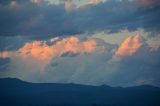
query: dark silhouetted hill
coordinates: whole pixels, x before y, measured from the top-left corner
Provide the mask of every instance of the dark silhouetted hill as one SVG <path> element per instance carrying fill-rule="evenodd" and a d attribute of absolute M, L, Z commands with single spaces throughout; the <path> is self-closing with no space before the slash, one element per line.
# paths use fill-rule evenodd
<path fill-rule="evenodd" d="M 131 87 L 110 87 L 105 85 L 101 86 L 92 86 L 73 84 L 67 84 L 45 83 L 30 83 L 22 81 L 17 79 L 11 78 L 3 78 L 5 79 L 0 79 L 0 106 L 160 106 L 160 88 L 152 86 L 147 85 Z"/>

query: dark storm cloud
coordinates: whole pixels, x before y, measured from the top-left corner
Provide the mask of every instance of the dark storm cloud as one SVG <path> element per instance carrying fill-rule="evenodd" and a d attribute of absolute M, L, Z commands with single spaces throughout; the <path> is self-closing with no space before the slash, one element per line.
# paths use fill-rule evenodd
<path fill-rule="evenodd" d="M 158 21 L 160 17 L 160 7 L 156 6 L 152 8 L 145 8 L 141 7 L 134 2 L 130 2 L 125 0 L 121 2 L 120 1 L 110 0 L 110 1 L 94 6 L 89 6 L 84 9 L 78 9 L 75 13 L 75 18 L 74 18 L 77 24 L 75 25 L 79 25 L 79 29 L 91 32 L 98 31 L 96 30 L 101 31 L 110 30 L 110 32 L 117 32 L 122 29 L 126 28 L 131 31 L 134 30 L 136 30 L 138 28 L 143 28 L 147 31 L 158 31 L 159 29 L 160 24 Z"/>
<path fill-rule="evenodd" d="M 102 2 L 96 5 L 92 5 L 92 4 L 84 6 L 85 7 L 74 8 L 70 11 L 66 11 L 63 4 L 55 5 L 54 4 L 50 5 L 45 2 L 41 4 L 32 3 L 28 0 L 28 2 L 20 0 L 17 0 L 15 5 L 15 3 L 11 5 L 11 0 L 2 0 L 0 3 L 0 36 L 7 36 L 26 35 L 32 39 L 43 39 L 60 35 L 70 35 L 84 33 L 93 33 L 97 31 L 104 31 L 117 32 L 121 30 L 126 28 L 131 31 L 137 30 L 138 28 L 142 28 L 146 31 L 150 31 L 155 33 L 159 32 L 160 22 L 159 24 L 160 13 L 160 9 L 159 5 L 155 5 L 149 4 L 153 6 L 147 8 L 138 4 L 142 4 L 139 2 L 125 0 L 121 1 L 114 0 L 110 0 L 106 2 Z"/>
<path fill-rule="evenodd" d="M 10 2 L 8 1 L 10 3 L 5 3 L 1 4 L 0 9 L 0 14 L 2 14 L 0 18 L 0 36 L 6 36 L 25 35 L 32 35 L 28 37 L 30 37 L 33 39 L 42 38 L 42 39 L 52 35 L 52 37 L 54 36 L 66 34 L 74 34 L 78 33 L 78 32 L 75 27 L 72 23 L 72 18 L 71 20 L 65 10 L 63 5 L 49 5 L 45 2 L 42 4 L 41 5 L 32 3 L 33 2 L 26 2 L 22 3 L 16 2 L 16 5 L 12 7 L 11 4 L 11 0 Z"/>

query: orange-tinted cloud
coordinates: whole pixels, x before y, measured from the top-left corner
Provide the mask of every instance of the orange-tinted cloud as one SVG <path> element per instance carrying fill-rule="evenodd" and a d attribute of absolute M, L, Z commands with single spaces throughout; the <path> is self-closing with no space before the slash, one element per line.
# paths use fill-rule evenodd
<path fill-rule="evenodd" d="M 68 38 L 64 38 L 61 40 L 56 42 L 55 44 L 51 45 L 47 45 L 46 41 L 34 41 L 30 43 L 26 43 L 23 47 L 19 49 L 19 52 L 22 57 L 25 58 L 31 57 L 39 60 L 43 60 L 48 61 L 54 57 L 60 56 L 65 53 L 67 52 L 80 53 L 90 53 L 95 50 L 96 44 L 97 43 L 93 40 L 80 41 L 77 37 L 73 37 L 73 36 Z M 50 41 L 52 42 L 58 39 L 59 38 L 52 38 Z"/>
<path fill-rule="evenodd" d="M 75 6 L 75 5 L 72 0 L 66 0 L 64 4 L 66 11 L 68 11 L 72 10 Z"/>
<path fill-rule="evenodd" d="M 89 0 L 89 4 L 96 4 L 100 3 L 101 0 Z"/>
<path fill-rule="evenodd" d="M 0 58 L 6 58 L 10 57 L 10 52 L 6 51 L 2 51 L 1 53 L 0 51 Z"/>
<path fill-rule="evenodd" d="M 45 71 L 46 65 L 50 63 L 52 59 L 62 56 L 64 54 L 69 52 L 81 54 L 86 53 L 90 53 L 94 52 L 95 49 L 96 51 L 96 41 L 92 39 L 89 39 L 82 41 L 78 38 L 73 36 L 71 37 L 69 37 L 61 39 L 56 37 L 57 38 L 53 38 L 47 41 L 34 41 L 25 43 L 25 45 L 17 51 L 4 51 L 0 52 L 0 58 L 11 58 L 12 62 L 11 67 L 16 67 L 22 69 L 24 68 L 18 65 L 20 64 L 25 65 L 26 68 L 25 69 L 33 70 L 38 70 L 41 72 Z"/>
<path fill-rule="evenodd" d="M 141 41 L 140 35 L 134 35 L 136 36 L 131 36 L 125 39 L 123 43 L 122 43 L 118 49 L 115 54 L 117 56 L 130 56 L 136 52 L 143 44 L 142 39 Z"/>

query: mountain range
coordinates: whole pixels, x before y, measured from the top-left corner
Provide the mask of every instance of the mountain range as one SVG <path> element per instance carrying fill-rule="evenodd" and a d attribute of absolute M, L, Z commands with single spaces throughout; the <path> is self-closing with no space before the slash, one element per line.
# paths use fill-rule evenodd
<path fill-rule="evenodd" d="M 69 83 L 68 84 L 56 83 L 33 83 L 27 82 L 14 78 L 1 78 L 0 81 L 0 106 L 160 106 L 160 88 L 148 85 L 135 86 L 129 87 L 112 87 L 105 85 L 97 86 L 85 85 L 81 85 Z"/>

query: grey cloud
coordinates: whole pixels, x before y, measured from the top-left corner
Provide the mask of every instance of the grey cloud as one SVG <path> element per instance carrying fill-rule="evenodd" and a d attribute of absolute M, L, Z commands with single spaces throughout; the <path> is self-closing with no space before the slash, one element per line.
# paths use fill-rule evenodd
<path fill-rule="evenodd" d="M 76 17 L 74 18 L 77 23 L 76 25 L 80 25 L 79 26 L 82 31 L 86 30 L 85 31 L 93 32 L 96 30 L 101 31 L 105 31 L 110 30 L 110 32 L 118 32 L 118 31 L 126 28 L 131 31 L 136 30 L 138 29 L 136 28 L 144 28 L 146 32 L 147 31 L 156 31 L 156 33 L 159 29 L 160 24 L 158 22 L 159 16 L 160 18 L 159 12 L 160 14 L 160 8 L 158 7 L 154 7 L 149 9 L 145 9 L 136 5 L 134 2 L 124 1 L 122 1 L 122 2 L 113 0 L 103 3 L 98 4 L 100 5 L 92 6 L 88 6 L 84 9 L 78 9 L 76 13 L 75 11 Z M 78 19 L 76 18 L 79 17 Z"/>
<path fill-rule="evenodd" d="M 0 51 L 2 51 L 9 50 L 7 51 L 13 50 L 13 51 L 18 49 L 24 45 L 24 43 L 28 40 L 26 39 L 22 36 L 0 36 Z"/>
<path fill-rule="evenodd" d="M 76 32 L 75 26 L 71 25 L 72 23 L 64 9 L 63 5 L 49 5 L 45 4 L 45 3 L 41 5 L 37 5 L 29 2 L 29 3 L 18 4 L 20 5 L 20 6 L 16 8 L 13 8 L 8 5 L 6 6 L 0 6 L 0 14 L 4 14 L 0 17 L 0 22 L 1 24 L 0 29 L 1 27 L 0 34 L 2 36 L 8 36 L 25 35 L 30 37 L 33 39 L 47 38 L 48 36 L 53 37 L 58 35 L 69 34 L 75 34 L 79 32 L 77 30 Z"/>
<path fill-rule="evenodd" d="M 65 53 L 64 53 L 60 56 L 63 57 L 67 56 L 70 57 L 74 57 L 81 54 L 78 53 L 68 52 Z"/>
<path fill-rule="evenodd" d="M 0 15 L 1 13 L 0 22 L 0 36 L 7 36 L 26 35 L 28 38 L 33 39 L 45 39 L 51 37 L 62 35 L 69 35 L 85 33 L 93 33 L 99 31 L 104 31 L 117 32 L 121 30 L 126 28 L 131 31 L 136 30 L 138 29 L 136 28 L 142 28 L 146 31 L 150 32 L 159 33 L 159 29 L 160 25 L 159 21 L 160 15 L 160 7 L 156 5 L 152 6 L 152 8 L 147 8 L 141 7 L 138 5 L 133 1 L 124 0 L 122 1 L 110 0 L 106 2 L 102 2 L 96 5 L 91 4 L 84 7 L 76 8 L 69 12 L 66 11 L 63 4 L 55 5 L 54 4 L 50 5 L 44 2 L 44 3 L 40 5 L 26 2 L 25 3 L 21 2 L 19 7 L 15 8 L 10 7 L 9 5 L 5 6 L 1 5 L 0 8 Z"/>

